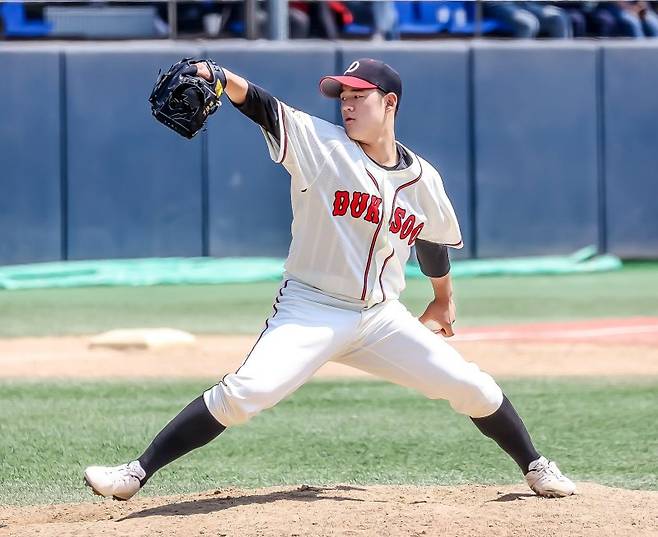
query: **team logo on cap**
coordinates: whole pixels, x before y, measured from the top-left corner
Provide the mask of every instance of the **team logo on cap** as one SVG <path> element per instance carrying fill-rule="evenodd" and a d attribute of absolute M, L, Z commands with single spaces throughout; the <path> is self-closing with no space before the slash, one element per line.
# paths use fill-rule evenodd
<path fill-rule="evenodd" d="M 346 70 L 344 73 L 346 75 L 349 73 L 356 71 L 359 67 L 360 65 L 359 61 L 354 61 Z"/>

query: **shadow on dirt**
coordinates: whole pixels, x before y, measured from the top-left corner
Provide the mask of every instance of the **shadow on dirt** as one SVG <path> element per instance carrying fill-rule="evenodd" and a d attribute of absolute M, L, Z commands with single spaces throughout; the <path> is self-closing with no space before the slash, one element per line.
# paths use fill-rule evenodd
<path fill-rule="evenodd" d="M 186 516 L 216 512 L 243 505 L 264 504 L 280 501 L 310 502 L 327 500 L 334 501 L 345 501 L 364 502 L 360 499 L 337 495 L 323 495 L 328 492 L 351 491 L 363 491 L 367 489 L 341 485 L 334 487 L 318 487 L 302 486 L 295 490 L 271 492 L 271 493 L 232 497 L 228 496 L 223 496 L 181 502 L 145 509 L 128 515 L 116 520 L 120 522 L 125 520 L 157 516 Z M 218 490 L 215 494 L 222 494 Z"/>
<path fill-rule="evenodd" d="M 527 498 L 537 498 L 537 495 L 532 493 L 509 493 L 501 496 L 497 498 L 489 500 L 487 503 L 492 502 L 507 502 L 519 500 L 523 500 Z"/>

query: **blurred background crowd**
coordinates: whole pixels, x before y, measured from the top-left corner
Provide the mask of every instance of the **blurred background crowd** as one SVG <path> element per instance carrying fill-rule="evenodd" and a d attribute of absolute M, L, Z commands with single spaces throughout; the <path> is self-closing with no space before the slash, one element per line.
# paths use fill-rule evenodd
<path fill-rule="evenodd" d="M 503 38 L 551 38 L 555 39 L 620 37 L 635 38 L 658 37 L 658 2 L 640 1 L 456 1 L 424 0 L 330 0 L 312 1 L 290 0 L 287 5 L 288 37 L 295 39 L 362 39 L 379 40 L 453 38 L 476 36 Z M 64 38 L 69 39 L 185 37 L 232 38 L 271 38 L 270 14 L 272 2 L 265 0 L 206 0 L 149 2 L 136 0 L 131 2 L 98 1 L 84 2 L 15 2 L 0 2 L 0 36 L 5 39 L 33 39 Z"/>

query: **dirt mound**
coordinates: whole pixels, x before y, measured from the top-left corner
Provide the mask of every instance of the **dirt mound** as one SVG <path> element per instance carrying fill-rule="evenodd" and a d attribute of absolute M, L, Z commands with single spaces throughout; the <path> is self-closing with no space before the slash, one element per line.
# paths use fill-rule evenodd
<path fill-rule="evenodd" d="M 217 536 L 298 536 L 302 537 L 331 536 L 395 536 L 448 535 L 456 537 L 481 536 L 607 536 L 632 535 L 636 537 L 658 535 L 658 492 L 622 490 L 581 482 L 578 495 L 558 500 L 537 498 L 524 485 L 440 487 L 384 486 L 281 487 L 253 490 L 224 489 L 195 495 L 141 498 L 126 503 L 99 499 L 92 503 L 16 508 L 0 508 L 0 536 L 129 536 L 134 537 L 159 535 L 176 536 L 208 535 Z"/>

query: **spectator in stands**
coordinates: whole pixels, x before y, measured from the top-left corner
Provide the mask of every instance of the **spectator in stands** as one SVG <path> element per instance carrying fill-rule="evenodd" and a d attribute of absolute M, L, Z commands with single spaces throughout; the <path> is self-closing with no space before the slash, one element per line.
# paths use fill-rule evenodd
<path fill-rule="evenodd" d="M 393 1 L 385 0 L 377 0 L 373 1 L 350 1 L 345 3 L 353 14 L 356 22 L 362 24 L 373 27 L 374 29 L 373 40 L 396 40 L 400 38 L 398 27 L 398 22 L 397 11 Z"/>
<path fill-rule="evenodd" d="M 343 1 L 333 0 L 310 1 L 292 0 L 289 4 L 290 37 L 294 39 L 312 37 L 335 40 L 339 39 L 343 27 L 353 22 L 354 17 Z M 240 2 L 231 12 L 228 25 L 229 29 L 243 26 L 244 12 L 243 6 Z M 260 36 L 268 36 L 267 21 L 267 12 L 263 9 L 258 9 L 257 13 Z"/>
<path fill-rule="evenodd" d="M 565 11 L 569 17 L 572 29 L 572 36 L 576 38 L 587 36 L 586 17 L 586 4 L 590 4 L 590 2 L 576 1 L 559 1 L 557 2 L 552 2 L 553 5 Z"/>
<path fill-rule="evenodd" d="M 649 37 L 658 37 L 658 16 L 647 1 L 617 1 L 605 3 L 605 8 L 615 19 L 617 23 L 619 35 L 623 37 L 632 37 L 636 38 Z"/>
<path fill-rule="evenodd" d="M 290 9 L 297 9 L 307 14 L 309 18 L 310 28 L 309 33 L 311 37 L 324 38 L 334 40 L 339 38 L 343 27 L 353 22 L 354 18 L 352 14 L 343 1 L 322 1 L 318 2 L 298 1 L 290 1 Z"/>
<path fill-rule="evenodd" d="M 548 2 L 536 1 L 495 1 L 483 3 L 483 12 L 486 17 L 497 19 L 509 26 L 513 37 L 522 38 L 534 38 L 541 34 L 551 38 L 569 38 L 573 36 L 573 32 L 569 15 L 562 9 Z"/>
<path fill-rule="evenodd" d="M 397 40 L 401 39 L 398 27 L 398 14 L 393 1 L 383 0 L 372 2 L 373 15 L 375 28 L 375 33 L 373 37 L 376 39 Z"/>
<path fill-rule="evenodd" d="M 178 34 L 199 34 L 205 31 L 204 20 L 208 15 L 218 15 L 220 19 L 220 30 L 225 30 L 238 37 L 243 37 L 245 33 L 244 14 L 244 2 L 199 0 L 177 3 Z M 291 38 L 305 38 L 309 36 L 310 23 L 308 14 L 294 6 L 292 1 L 289 10 L 289 34 Z M 256 11 L 256 22 L 258 37 L 265 37 L 269 35 L 267 11 L 259 5 Z M 165 36 L 169 31 L 167 4 L 160 2 L 157 6 L 160 23 L 159 32 Z"/>
<path fill-rule="evenodd" d="M 614 16 L 600 5 L 606 2 L 586 1 L 561 1 L 552 3 L 564 10 L 569 14 L 571 20 L 574 37 L 585 37 L 589 36 L 604 37 L 610 37 L 614 35 L 616 26 L 616 22 Z"/>
<path fill-rule="evenodd" d="M 310 24 L 309 15 L 294 5 L 289 5 L 289 11 L 288 15 L 289 25 L 289 37 L 293 39 L 305 38 L 309 36 Z M 239 37 L 244 37 L 244 28 L 245 12 L 243 2 L 237 2 L 232 5 L 228 18 L 227 27 Z M 268 14 L 265 8 L 258 4 L 256 11 L 256 16 L 258 32 L 258 37 L 267 37 L 269 34 L 268 21 Z"/>
<path fill-rule="evenodd" d="M 617 24 L 614 17 L 605 7 L 606 2 L 585 2 L 587 5 L 585 12 L 588 30 L 588 34 L 592 36 L 607 38 L 615 35 Z"/>

